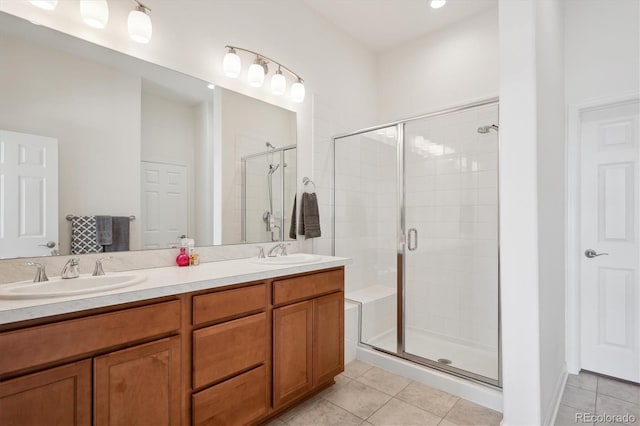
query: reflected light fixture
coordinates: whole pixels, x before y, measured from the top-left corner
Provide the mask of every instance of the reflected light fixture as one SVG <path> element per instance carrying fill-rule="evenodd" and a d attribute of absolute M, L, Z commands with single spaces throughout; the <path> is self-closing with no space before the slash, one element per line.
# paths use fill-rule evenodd
<path fill-rule="evenodd" d="M 128 14 L 128 31 L 131 39 L 139 43 L 147 43 L 150 41 L 152 34 L 152 23 L 149 15 L 150 9 L 139 2 L 134 0 L 136 4 L 135 8 Z"/>
<path fill-rule="evenodd" d="M 57 7 L 58 0 L 29 0 L 31 4 L 39 8 L 46 10 L 53 10 Z"/>
<path fill-rule="evenodd" d="M 109 15 L 109 8 L 106 0 L 80 0 L 80 10 L 83 21 L 88 25 L 92 27 L 101 29 L 105 27 L 108 21 Z"/>
<path fill-rule="evenodd" d="M 431 0 L 430 4 L 431 8 L 437 9 L 442 7 L 446 4 L 446 0 Z"/>
<path fill-rule="evenodd" d="M 295 80 L 290 89 L 290 95 L 293 102 L 300 103 L 304 101 L 305 95 L 305 88 L 302 78 L 297 74 L 287 67 L 278 62 L 259 53 L 254 51 L 234 46 L 228 45 L 224 47 L 228 50 L 223 59 L 223 71 L 226 76 L 232 78 L 238 78 L 241 72 L 241 60 L 236 51 L 242 51 L 255 55 L 255 61 L 250 65 L 247 75 L 248 83 L 254 87 L 261 87 L 264 83 L 265 76 L 269 71 L 268 63 L 271 63 L 277 66 L 277 70 L 271 78 L 270 87 L 272 94 L 279 96 L 286 94 L 287 82 L 283 70 L 292 76 Z"/>

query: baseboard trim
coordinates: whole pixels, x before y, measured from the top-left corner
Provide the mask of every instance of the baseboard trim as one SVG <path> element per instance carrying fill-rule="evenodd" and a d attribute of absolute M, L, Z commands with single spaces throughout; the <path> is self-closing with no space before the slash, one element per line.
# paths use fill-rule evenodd
<path fill-rule="evenodd" d="M 567 364 L 563 365 L 561 373 L 557 381 L 554 389 L 553 398 L 552 409 L 548 411 L 548 412 L 543 424 L 546 426 L 551 426 L 555 425 L 555 423 L 561 401 L 568 377 Z"/>

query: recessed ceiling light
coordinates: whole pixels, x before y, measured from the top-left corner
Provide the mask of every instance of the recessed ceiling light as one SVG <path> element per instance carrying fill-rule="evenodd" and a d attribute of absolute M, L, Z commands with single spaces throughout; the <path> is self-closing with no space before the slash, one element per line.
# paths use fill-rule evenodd
<path fill-rule="evenodd" d="M 212 90 L 215 89 L 215 85 L 213 84 L 208 84 L 207 88 Z"/>
<path fill-rule="evenodd" d="M 437 9 L 442 7 L 446 4 L 446 0 L 431 0 L 430 5 L 432 8 Z"/>

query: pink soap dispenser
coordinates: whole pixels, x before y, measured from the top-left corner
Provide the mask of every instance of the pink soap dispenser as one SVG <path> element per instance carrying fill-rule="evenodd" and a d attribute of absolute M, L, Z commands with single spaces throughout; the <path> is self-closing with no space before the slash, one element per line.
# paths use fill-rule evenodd
<path fill-rule="evenodd" d="M 176 258 L 176 262 L 179 267 L 189 266 L 189 257 L 186 253 L 186 247 L 182 247 L 180 248 L 180 252 Z"/>

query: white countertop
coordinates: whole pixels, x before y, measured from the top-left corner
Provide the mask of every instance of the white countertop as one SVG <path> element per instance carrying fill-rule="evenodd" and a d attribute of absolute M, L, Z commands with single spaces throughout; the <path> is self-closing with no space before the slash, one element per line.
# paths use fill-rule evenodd
<path fill-rule="evenodd" d="M 196 291 L 217 288 L 229 285 L 343 266 L 350 263 L 350 259 L 330 256 L 319 256 L 319 260 L 310 263 L 293 265 L 265 265 L 252 262 L 247 259 L 241 259 L 204 263 L 197 266 L 180 268 L 176 266 L 114 273 L 108 275 L 138 274 L 145 275 L 147 280 L 139 284 L 129 287 L 102 292 L 63 297 L 54 297 L 43 299 L 0 300 L 0 324 L 4 324 L 38 318 L 150 299 Z"/>

